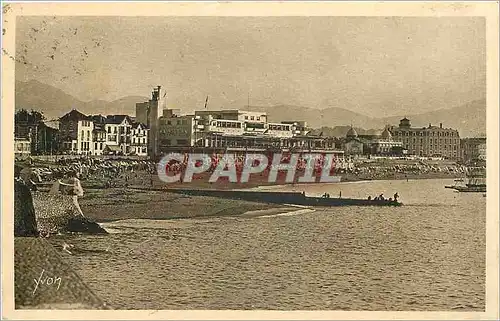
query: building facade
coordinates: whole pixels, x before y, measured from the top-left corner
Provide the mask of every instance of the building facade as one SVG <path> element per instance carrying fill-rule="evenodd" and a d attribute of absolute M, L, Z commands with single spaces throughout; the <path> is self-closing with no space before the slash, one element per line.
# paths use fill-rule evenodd
<path fill-rule="evenodd" d="M 355 129 L 351 126 L 351 127 L 346 134 L 346 137 L 344 143 L 344 150 L 345 154 L 351 156 L 360 155 L 364 154 L 365 148 L 364 149 L 365 142 L 359 138 L 357 133 Z"/>
<path fill-rule="evenodd" d="M 460 158 L 462 162 L 467 163 L 471 163 L 486 162 L 486 138 L 480 137 L 482 138 L 467 138 L 461 139 L 460 144 Z"/>
<path fill-rule="evenodd" d="M 59 119 L 60 123 L 59 126 L 62 151 L 69 154 L 77 154 L 88 155 L 92 154 L 93 150 L 92 138 L 93 124 L 92 118 L 74 109 Z"/>
<path fill-rule="evenodd" d="M 102 155 L 106 154 L 125 155 L 135 154 L 140 155 L 146 155 L 145 149 L 147 149 L 147 139 L 149 130 L 145 124 L 136 123 L 132 121 L 130 117 L 126 115 L 111 115 L 105 116 L 99 115 L 87 116 L 75 110 L 73 110 L 60 118 L 60 133 L 62 141 L 62 150 L 68 154 L 91 155 Z"/>
<path fill-rule="evenodd" d="M 130 153 L 134 155 L 141 156 L 147 156 L 148 138 L 148 134 L 149 130 L 145 124 L 138 122 L 133 122 L 131 129 L 131 138 Z"/>
<path fill-rule="evenodd" d="M 31 143 L 30 139 L 27 138 L 15 137 L 14 142 L 14 151 L 15 157 L 20 157 L 22 158 L 27 157 L 31 155 Z"/>
<path fill-rule="evenodd" d="M 387 127 L 386 127 L 379 137 L 375 138 L 371 141 L 371 154 L 378 155 L 398 155 L 403 154 L 403 143 L 400 141 L 395 141 L 392 137 L 392 135 Z"/>
<path fill-rule="evenodd" d="M 299 121 L 267 122 L 267 114 L 262 112 L 254 112 L 238 110 L 221 110 L 215 111 L 207 110 L 195 111 L 194 115 L 180 115 L 178 110 L 165 109 L 162 117 L 159 118 L 159 151 L 162 155 L 168 152 L 187 150 L 195 148 L 201 148 L 217 150 L 223 149 L 240 150 L 308 150 L 325 150 L 329 152 L 342 152 L 335 149 L 335 144 L 323 137 L 311 135 L 306 123 Z"/>
<path fill-rule="evenodd" d="M 412 155 L 430 157 L 442 157 L 452 159 L 458 159 L 460 156 L 460 138 L 457 130 L 450 128 L 444 128 L 441 122 L 439 127 L 437 126 L 432 126 L 430 123 L 428 127 L 412 127 L 409 119 L 403 117 L 398 127 L 394 126 L 388 129 L 391 133 L 393 140 L 401 142 L 404 148 L 408 150 L 408 154 Z"/>

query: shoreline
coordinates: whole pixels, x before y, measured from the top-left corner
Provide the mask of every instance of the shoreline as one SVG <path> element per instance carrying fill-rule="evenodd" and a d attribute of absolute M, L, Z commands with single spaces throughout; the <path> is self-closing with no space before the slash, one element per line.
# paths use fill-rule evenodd
<path fill-rule="evenodd" d="M 194 177 L 192 181 L 188 183 L 184 182 L 166 183 L 160 180 L 157 175 L 153 175 L 153 180 L 152 184 L 145 183 L 151 180 L 140 179 L 124 181 L 120 178 L 115 180 L 119 183 L 116 187 L 135 188 L 157 190 L 167 190 L 170 188 L 182 188 L 189 185 L 193 188 L 209 189 L 238 190 L 254 189 L 263 187 L 286 186 L 294 185 L 297 186 L 303 186 L 319 184 L 334 184 L 354 182 L 383 181 L 418 180 L 427 179 L 454 179 L 463 178 L 463 175 L 455 174 L 432 173 L 412 174 L 399 174 L 379 175 L 375 177 L 368 177 L 352 174 L 342 174 L 340 182 L 331 182 L 320 183 L 318 177 L 318 182 L 307 183 L 291 182 L 289 183 L 285 181 L 283 176 L 278 178 L 276 182 L 271 183 L 259 177 L 246 183 L 237 182 L 233 183 L 222 180 L 212 183 L 208 181 L 209 177 L 209 173 L 204 173 Z M 102 190 L 110 189 L 105 187 L 104 183 L 100 182 L 83 180 L 82 183 L 83 189 Z"/>
<path fill-rule="evenodd" d="M 127 219 L 177 220 L 182 219 L 201 219 L 209 217 L 245 217 L 246 213 L 269 209 L 278 210 L 290 209 L 296 207 L 289 204 L 279 204 L 262 202 L 251 200 L 229 199 L 210 196 L 185 195 L 170 191 L 165 186 L 154 188 L 139 185 L 126 187 L 102 189 L 88 189 L 80 200 L 80 205 L 84 213 L 88 218 L 100 223 L 112 222 Z M 286 188 L 292 184 L 259 185 L 242 189 L 234 188 L 235 191 L 239 190 L 246 191 Z M 186 184 L 182 187 L 196 189 L 200 189 L 199 184 Z M 296 184 L 295 187 L 313 186 L 312 182 L 307 184 Z M 346 183 L 365 183 L 371 181 L 347 181 Z M 444 178 L 432 178 L 422 177 L 418 180 L 433 179 L 439 180 Z M 228 190 L 231 184 L 226 184 L 222 190 Z M 320 183 L 327 185 L 333 185 L 342 183 Z M 171 189 L 180 188 L 179 185 Z"/>

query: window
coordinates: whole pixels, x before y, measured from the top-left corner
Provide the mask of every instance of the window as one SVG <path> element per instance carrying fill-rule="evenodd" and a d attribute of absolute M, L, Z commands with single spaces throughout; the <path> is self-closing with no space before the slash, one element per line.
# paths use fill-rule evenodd
<path fill-rule="evenodd" d="M 252 116 L 251 115 L 250 120 L 254 120 L 254 116 Z"/>
<path fill-rule="evenodd" d="M 110 133 L 111 133 L 111 127 L 108 127 L 108 128 L 107 132 Z"/>
<path fill-rule="evenodd" d="M 260 117 L 256 117 L 256 120 L 260 120 Z"/>
<path fill-rule="evenodd" d="M 248 120 L 248 116 L 245 116 L 244 119 L 247 120 Z"/>
<path fill-rule="evenodd" d="M 103 143 L 101 141 L 100 146 L 100 150 L 104 149 L 103 148 Z"/>

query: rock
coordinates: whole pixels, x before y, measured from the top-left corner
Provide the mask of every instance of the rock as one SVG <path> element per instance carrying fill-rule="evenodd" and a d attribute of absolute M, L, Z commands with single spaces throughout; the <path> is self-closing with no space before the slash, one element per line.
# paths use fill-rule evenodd
<path fill-rule="evenodd" d="M 81 216 L 77 210 L 71 196 L 60 194 L 55 194 L 40 192 L 34 192 L 33 197 L 36 213 L 36 217 L 38 225 L 39 231 L 47 235 L 60 233 L 75 232 L 87 234 L 108 234 L 105 230 L 96 223 L 88 219 Z"/>
<path fill-rule="evenodd" d="M 54 195 L 49 193 L 41 192 L 33 192 L 33 200 L 39 232 L 46 235 L 62 232 L 66 229 L 68 220 L 79 214 L 76 209 L 71 196 L 59 194 Z"/>
<path fill-rule="evenodd" d="M 87 218 L 80 216 L 76 216 L 69 219 L 65 228 L 67 232 L 73 232 L 89 234 L 107 234 L 109 233 L 98 224 L 98 223 L 91 221 Z"/>
<path fill-rule="evenodd" d="M 88 287 L 87 282 L 79 275 L 65 259 L 63 254 L 46 240 L 42 238 L 31 238 L 22 237 L 14 239 L 14 285 L 15 309 L 107 309 L 107 304 Z M 47 278 L 60 278 L 60 282 L 49 283 Z M 35 280 L 41 283 L 36 287 Z"/>
<path fill-rule="evenodd" d="M 37 227 L 37 223 L 36 218 L 32 195 L 30 189 L 21 181 L 15 179 L 14 194 L 15 201 L 14 204 L 14 236 L 38 236 L 39 234 Z"/>

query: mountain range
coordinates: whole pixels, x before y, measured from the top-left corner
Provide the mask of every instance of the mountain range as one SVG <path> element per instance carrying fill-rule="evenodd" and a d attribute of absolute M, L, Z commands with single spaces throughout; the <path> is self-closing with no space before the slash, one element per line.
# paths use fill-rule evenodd
<path fill-rule="evenodd" d="M 279 105 L 267 107 L 261 106 L 242 106 L 241 109 L 252 111 L 262 111 L 267 112 L 269 121 L 298 120 L 305 120 L 310 127 L 323 130 L 325 135 L 330 134 L 335 136 L 344 135 L 351 125 L 359 129 L 364 133 L 371 134 L 381 130 L 388 125 L 398 125 L 401 118 L 407 117 L 414 127 L 422 127 L 430 124 L 437 125 L 442 122 L 444 127 L 458 129 L 461 137 L 485 136 L 486 130 L 486 99 L 479 99 L 460 106 L 418 114 L 374 118 L 338 107 L 329 107 L 322 109 L 315 109 L 301 106 L 285 105 Z M 76 109 L 85 114 L 122 114 L 135 115 L 135 103 L 147 101 L 149 97 L 137 96 L 128 96 L 112 101 L 96 100 L 85 102 L 79 100 L 73 96 L 55 87 L 33 80 L 26 82 L 16 81 L 15 90 L 15 102 L 16 110 L 23 109 L 31 109 L 42 111 L 48 120 L 57 119 L 72 109 Z M 369 129 L 365 133 L 364 129 Z"/>

